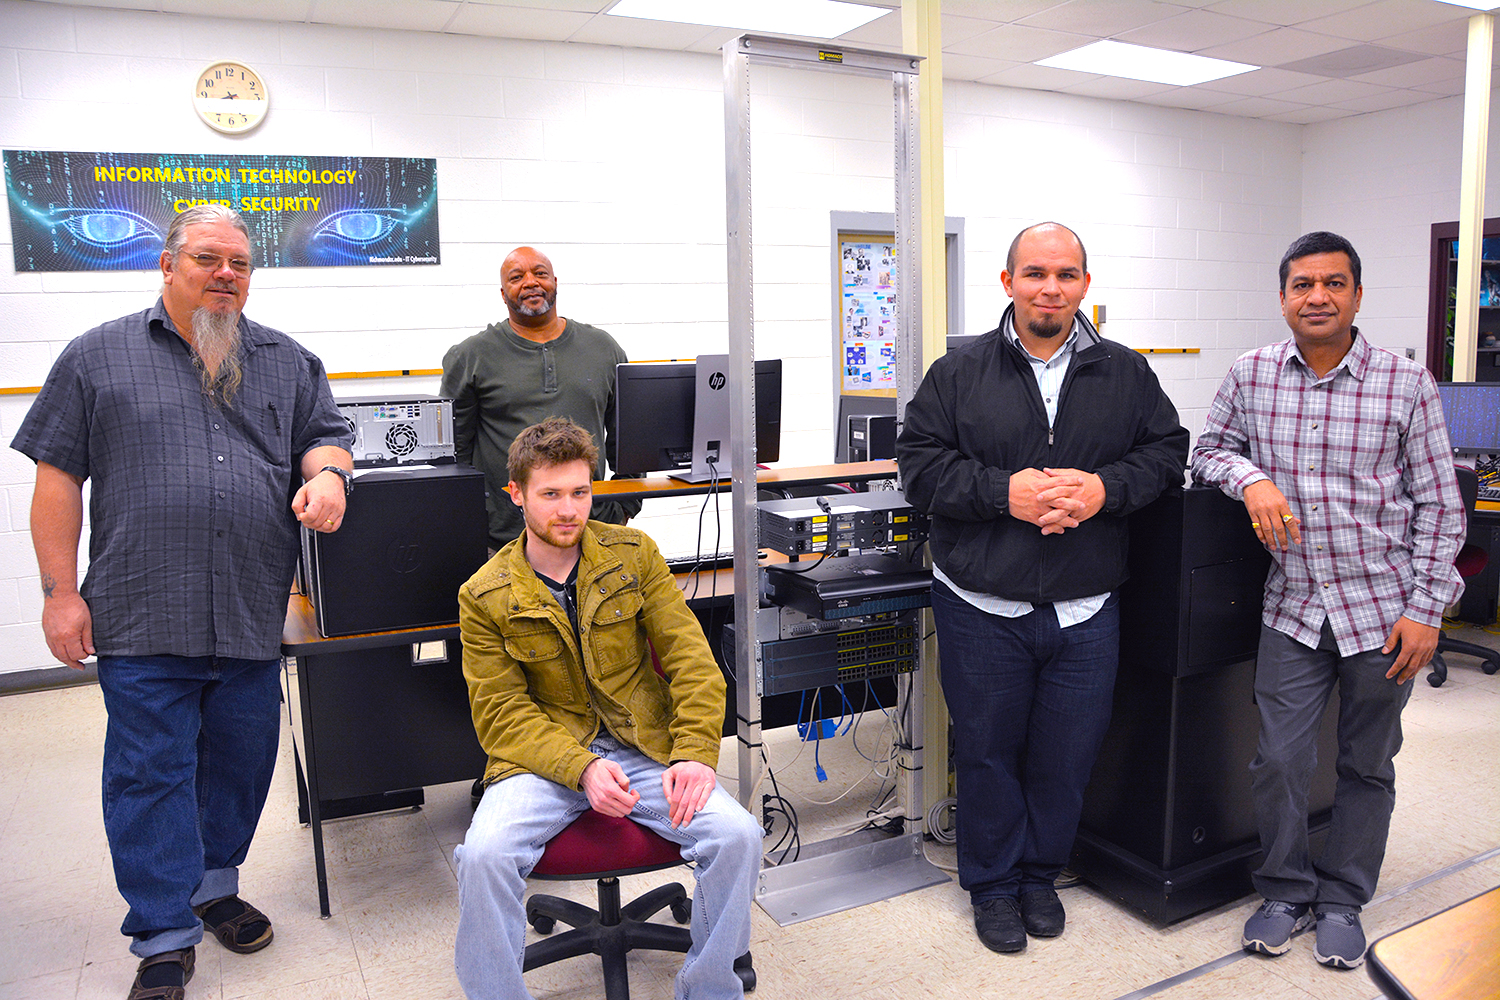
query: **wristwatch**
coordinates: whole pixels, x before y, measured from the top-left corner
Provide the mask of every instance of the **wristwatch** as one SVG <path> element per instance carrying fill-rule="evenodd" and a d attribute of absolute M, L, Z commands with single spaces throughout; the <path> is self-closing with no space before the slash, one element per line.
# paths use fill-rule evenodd
<path fill-rule="evenodd" d="M 331 465 L 326 465 L 319 472 L 330 471 L 336 473 L 344 482 L 345 493 L 346 497 L 352 494 L 354 479 L 352 472 L 337 466 Z"/>

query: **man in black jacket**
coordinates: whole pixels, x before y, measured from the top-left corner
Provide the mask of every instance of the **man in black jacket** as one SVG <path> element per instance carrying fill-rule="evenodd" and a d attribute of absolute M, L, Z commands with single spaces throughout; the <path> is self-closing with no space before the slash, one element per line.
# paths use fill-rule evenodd
<path fill-rule="evenodd" d="M 1013 301 L 997 329 L 934 362 L 906 411 L 896 455 L 907 498 L 931 516 L 932 599 L 942 656 L 942 683 L 953 726 L 960 884 L 971 893 L 978 936 L 992 951 L 1021 952 L 1030 936 L 1051 937 L 1062 933 L 1065 915 L 1052 884 L 1071 853 L 1089 776 L 1110 716 L 1118 655 L 1117 589 L 1126 578 L 1127 515 L 1182 482 L 1190 438 L 1150 367 L 1136 351 L 1102 338 L 1078 309 L 1090 282 L 1085 249 L 1075 233 L 1054 222 L 1024 229 L 1011 244 L 1002 281 Z"/>

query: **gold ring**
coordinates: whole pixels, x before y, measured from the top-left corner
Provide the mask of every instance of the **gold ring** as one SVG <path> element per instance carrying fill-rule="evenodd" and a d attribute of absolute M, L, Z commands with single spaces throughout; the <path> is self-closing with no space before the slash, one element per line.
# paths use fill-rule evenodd
<path fill-rule="evenodd" d="M 334 523 L 334 518 L 330 518 L 325 521 L 325 524 L 330 525 Z"/>
<path fill-rule="evenodd" d="M 1283 522 L 1287 522 L 1293 519 L 1293 515 L 1288 513 L 1282 515 Z"/>
<path fill-rule="evenodd" d="M 1261 526 L 1259 522 L 1251 522 L 1250 526 L 1255 529 L 1257 529 Z"/>

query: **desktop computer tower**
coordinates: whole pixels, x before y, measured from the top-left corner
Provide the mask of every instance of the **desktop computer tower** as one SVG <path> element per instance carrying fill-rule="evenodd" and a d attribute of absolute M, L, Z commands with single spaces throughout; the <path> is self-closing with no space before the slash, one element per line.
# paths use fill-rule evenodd
<path fill-rule="evenodd" d="M 302 528 L 304 583 L 321 635 L 333 637 L 446 624 L 458 621 L 457 590 L 488 558 L 488 524 L 483 473 L 464 464 L 437 467 L 372 471 L 357 476 L 341 529 L 329 535 Z"/>
<path fill-rule="evenodd" d="M 1098 888 L 1161 924 L 1168 924 L 1251 893 L 1249 873 L 1261 860 L 1247 769 L 1256 752 L 1259 724 L 1254 689 L 1263 589 L 1271 558 L 1248 524 L 1244 506 L 1213 487 L 1172 491 L 1130 516 L 1129 579 L 1120 591 L 1120 660 L 1111 722 L 1087 789 L 1071 867 Z M 1318 743 L 1318 763 L 1308 800 L 1309 826 L 1318 845 L 1331 813 L 1335 777 L 1337 692 L 1325 713 Z"/>

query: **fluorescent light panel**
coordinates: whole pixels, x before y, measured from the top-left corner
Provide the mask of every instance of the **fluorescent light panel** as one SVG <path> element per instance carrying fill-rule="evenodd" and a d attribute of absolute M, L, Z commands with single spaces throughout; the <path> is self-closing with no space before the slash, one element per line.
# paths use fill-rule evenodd
<path fill-rule="evenodd" d="M 1257 66 L 1174 51 L 1107 40 L 1102 40 L 1038 61 L 1037 65 L 1089 73 L 1181 86 L 1188 86 L 1256 70 Z"/>
<path fill-rule="evenodd" d="M 622 0 L 605 13 L 619 16 L 823 38 L 834 38 L 889 13 L 890 9 L 834 0 Z"/>

